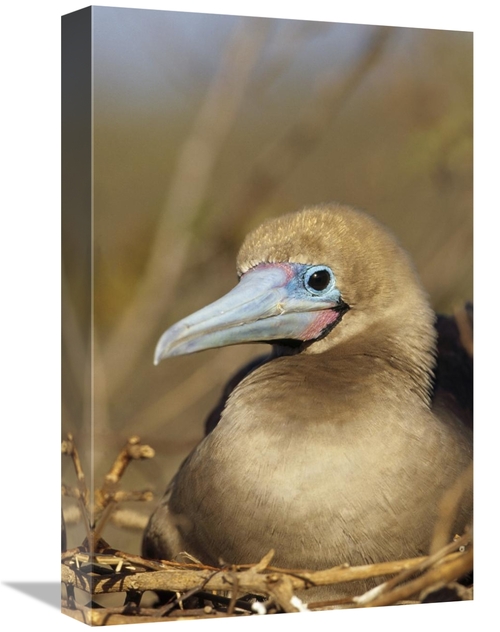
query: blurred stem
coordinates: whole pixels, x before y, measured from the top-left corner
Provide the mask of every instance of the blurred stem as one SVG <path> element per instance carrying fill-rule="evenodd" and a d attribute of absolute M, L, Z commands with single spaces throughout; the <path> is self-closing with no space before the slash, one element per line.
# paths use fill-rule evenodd
<path fill-rule="evenodd" d="M 61 277 L 62 319 L 62 351 L 66 361 L 63 364 L 63 369 L 68 371 L 67 378 L 71 381 L 74 386 L 79 398 L 83 398 L 83 388 L 82 379 L 84 379 L 83 367 L 86 365 L 88 352 L 87 346 L 83 335 L 82 328 L 78 321 L 78 315 L 71 294 L 68 280 L 63 264 Z M 74 409 L 65 398 L 69 397 L 72 392 L 68 389 L 62 389 L 63 403 L 63 424 L 69 422 L 69 416 Z"/>
<path fill-rule="evenodd" d="M 102 432 L 109 428 L 109 399 L 107 389 L 107 383 L 110 375 L 106 370 L 103 360 L 103 346 L 94 325 L 93 348 L 93 358 L 92 369 L 93 373 L 92 377 L 93 387 L 92 420 L 92 436 L 94 436 L 96 425 Z M 94 459 L 96 453 L 94 445 Z"/>
<path fill-rule="evenodd" d="M 251 87 L 253 100 L 263 98 L 266 92 L 274 87 L 279 80 L 296 60 L 301 58 L 304 46 L 310 42 L 310 35 L 317 37 L 320 32 L 328 33 L 339 25 L 333 24 L 324 24 L 296 21 L 288 21 L 280 25 L 273 39 L 273 45 L 276 51 L 261 70 L 259 75 Z"/>
<path fill-rule="evenodd" d="M 242 186 L 231 213 L 225 213 L 224 238 L 227 240 L 241 222 L 241 218 L 250 213 L 254 216 L 257 208 L 265 203 L 300 161 L 304 160 L 324 136 L 325 131 L 335 118 L 352 94 L 359 86 L 380 59 L 390 36 L 391 29 L 387 27 L 380 27 L 376 31 L 365 52 L 359 57 L 348 75 L 342 80 L 338 82 L 337 71 L 322 78 L 316 91 L 302 114 L 281 139 L 270 144 L 257 159 L 249 176 Z"/>
<path fill-rule="evenodd" d="M 220 154 L 221 148 L 231 129 L 240 106 L 253 68 L 266 38 L 269 21 L 247 19 L 239 22 L 233 33 L 218 70 L 195 120 L 190 134 L 180 152 L 177 163 L 160 217 L 143 278 L 135 295 L 106 345 L 104 352 L 104 363 L 108 370 L 108 396 L 112 398 L 137 365 L 140 354 L 147 347 L 151 334 L 158 330 L 160 322 L 167 310 L 187 260 L 192 240 L 191 226 L 205 198 L 212 173 Z"/>
<path fill-rule="evenodd" d="M 221 384 L 221 376 L 227 372 L 227 365 L 232 363 L 227 361 L 227 349 L 219 349 L 214 356 L 204 362 L 183 381 L 157 399 L 138 413 L 129 423 L 132 428 L 140 425 L 141 432 L 145 434 L 153 432 L 159 425 L 164 426 L 174 418 L 179 418 L 185 410 L 194 405 L 214 389 Z"/>

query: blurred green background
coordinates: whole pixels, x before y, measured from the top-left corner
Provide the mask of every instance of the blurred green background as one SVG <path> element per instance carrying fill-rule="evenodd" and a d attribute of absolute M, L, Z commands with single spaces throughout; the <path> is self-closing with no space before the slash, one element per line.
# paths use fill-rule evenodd
<path fill-rule="evenodd" d="M 153 349 L 162 332 L 175 321 L 221 296 L 235 284 L 235 257 L 245 233 L 264 219 L 319 202 L 340 201 L 365 209 L 391 228 L 412 256 L 436 311 L 449 312 L 472 296 L 472 33 L 93 7 L 94 138 L 94 270 L 92 399 L 94 426 L 86 423 L 82 403 L 89 395 L 70 368 L 89 361 L 84 352 L 86 335 L 78 325 L 78 286 L 68 271 L 79 267 L 68 253 L 62 270 L 69 288 L 66 311 L 77 315 L 63 323 L 63 353 L 66 359 L 63 394 L 63 433 L 73 432 L 90 484 L 97 487 L 128 436 L 136 434 L 157 451 L 153 460 L 131 463 L 122 481 L 125 489 L 152 489 L 156 495 L 154 503 L 125 503 L 129 522 L 136 520 L 136 529 L 107 525 L 103 535 L 112 546 L 136 553 L 140 549 L 141 527 L 183 459 L 202 437 L 204 419 L 217 399 L 226 380 L 243 363 L 262 350 L 255 345 L 222 349 L 172 359 L 153 367 Z M 77 546 L 85 534 L 74 522 L 76 502 L 66 497 L 63 504 L 68 522 L 68 547 Z M 63 481 L 75 484 L 71 461 L 63 457 Z M 94 445 L 94 457 L 84 446 Z"/>

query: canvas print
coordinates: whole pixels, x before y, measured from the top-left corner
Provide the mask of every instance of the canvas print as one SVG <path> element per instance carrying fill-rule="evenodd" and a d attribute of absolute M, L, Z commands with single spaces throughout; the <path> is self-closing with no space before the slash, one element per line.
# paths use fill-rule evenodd
<path fill-rule="evenodd" d="M 88 7 L 62 18 L 62 490 L 61 535 L 62 611 L 91 625 L 273 615 L 343 609 L 472 600 L 472 328 L 472 33 L 452 31 L 100 7 Z"/>

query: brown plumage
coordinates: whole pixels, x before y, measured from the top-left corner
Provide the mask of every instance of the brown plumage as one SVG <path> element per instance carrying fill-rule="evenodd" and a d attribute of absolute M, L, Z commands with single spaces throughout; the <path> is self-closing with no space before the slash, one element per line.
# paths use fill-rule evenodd
<path fill-rule="evenodd" d="M 253 563 L 275 548 L 274 564 L 284 567 L 319 569 L 347 562 L 353 565 L 417 556 L 428 552 L 441 497 L 472 461 L 472 432 L 458 414 L 460 407 L 449 386 L 439 390 L 434 383 L 437 343 L 435 316 L 406 253 L 383 227 L 364 213 L 335 205 L 313 208 L 268 221 L 246 238 L 237 259 L 242 297 L 232 321 L 230 296 L 190 317 L 165 333 L 158 345 L 156 359 L 205 348 L 263 339 L 274 343 L 270 356 L 256 361 L 235 377 L 207 425 L 208 434 L 184 462 L 145 531 L 143 553 L 149 557 L 170 558 L 185 550 L 204 562 Z M 470 492 L 464 499 L 452 530 L 460 533 L 471 520 L 472 501 Z M 275 275 L 270 293 L 281 293 L 255 317 L 255 311 L 269 274 Z M 346 585 L 327 591 L 328 595 L 353 593 L 372 584 Z M 442 366 L 449 378 L 449 363 Z"/>

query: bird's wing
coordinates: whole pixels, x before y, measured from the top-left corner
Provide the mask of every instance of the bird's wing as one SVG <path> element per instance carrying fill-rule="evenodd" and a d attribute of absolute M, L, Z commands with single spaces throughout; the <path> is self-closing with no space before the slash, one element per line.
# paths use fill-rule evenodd
<path fill-rule="evenodd" d="M 473 306 L 470 302 L 450 316 L 438 315 L 436 325 L 438 335 L 437 350 L 437 362 L 433 387 L 433 405 L 440 404 L 452 410 L 471 430 L 473 426 L 473 369 L 472 346 L 473 320 Z"/>

